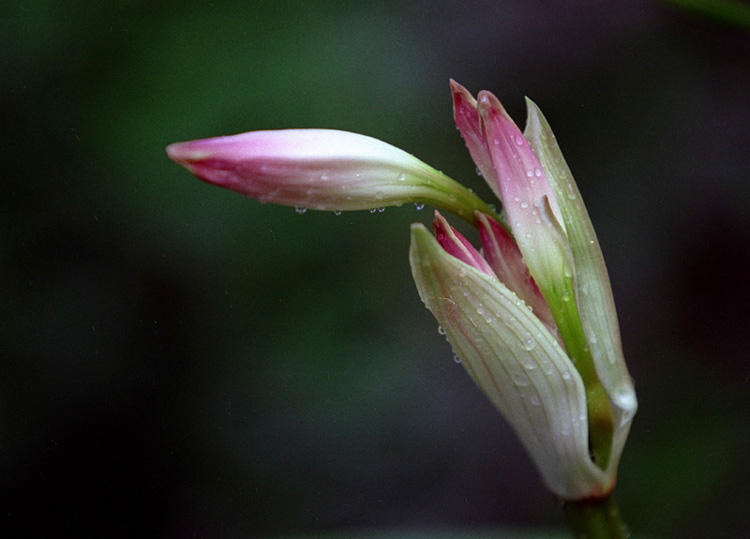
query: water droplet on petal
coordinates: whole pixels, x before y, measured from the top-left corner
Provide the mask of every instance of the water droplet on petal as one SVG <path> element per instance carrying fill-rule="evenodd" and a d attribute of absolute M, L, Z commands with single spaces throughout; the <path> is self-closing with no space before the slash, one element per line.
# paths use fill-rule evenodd
<path fill-rule="evenodd" d="M 534 406 L 540 406 L 541 403 L 539 398 L 537 394 L 532 394 L 530 400 L 531 404 Z"/>
<path fill-rule="evenodd" d="M 453 359 L 454 363 L 459 364 L 461 363 L 461 360 L 457 354 L 454 354 Z"/>
<path fill-rule="evenodd" d="M 537 177 L 541 177 L 542 173 L 542 170 L 538 167 L 534 169 L 534 175 Z"/>
<path fill-rule="evenodd" d="M 529 337 L 524 340 L 524 346 L 525 350 L 530 351 L 534 349 L 536 345 L 536 342 L 530 337 Z"/>
<path fill-rule="evenodd" d="M 422 210 L 424 208 L 425 204 L 423 203 L 415 203 L 415 206 L 418 211 Z"/>
<path fill-rule="evenodd" d="M 523 145 L 525 141 L 523 137 L 519 135 L 518 134 L 515 138 L 515 142 L 518 146 L 522 146 Z"/>
<path fill-rule="evenodd" d="M 526 171 L 526 176 L 530 178 L 534 175 L 533 169 L 532 171 L 531 169 Z"/>
<path fill-rule="evenodd" d="M 446 333 L 445 329 L 440 325 L 438 327 L 438 334 L 443 335 L 447 334 Z"/>
<path fill-rule="evenodd" d="M 340 210 L 334 210 L 333 214 L 337 216 L 341 215 L 342 211 Z"/>
<path fill-rule="evenodd" d="M 520 204 L 521 208 L 525 209 L 528 208 L 528 204 L 527 202 L 523 202 Z"/>
<path fill-rule="evenodd" d="M 406 179 L 406 175 L 405 173 L 401 173 L 400 175 L 399 173 L 398 180 L 400 182 L 404 182 Z"/>
<path fill-rule="evenodd" d="M 305 213 L 307 210 L 307 208 L 303 207 L 295 207 L 295 209 L 296 213 L 300 214 L 300 215 Z"/>

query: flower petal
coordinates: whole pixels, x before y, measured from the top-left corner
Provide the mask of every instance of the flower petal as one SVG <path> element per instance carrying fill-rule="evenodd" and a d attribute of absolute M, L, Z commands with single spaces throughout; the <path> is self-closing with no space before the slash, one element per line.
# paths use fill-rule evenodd
<path fill-rule="evenodd" d="M 491 186 L 497 183 L 494 170 L 487 146 L 485 137 L 482 133 L 477 108 L 477 102 L 467 89 L 455 81 L 451 79 L 450 84 L 454 107 L 454 120 L 479 171 Z"/>
<path fill-rule="evenodd" d="M 605 494 L 613 487 L 614 475 L 595 466 L 589 457 L 586 401 L 580 376 L 558 343 L 523 302 L 497 279 L 465 263 L 446 252 L 422 224 L 413 224 L 411 231 L 410 262 L 413 276 L 422 300 L 438 321 L 469 374 L 511 424 L 534 461 L 549 489 L 563 499 L 572 500 Z"/>
<path fill-rule="evenodd" d="M 258 131 L 229 136 L 172 144 L 167 149 L 168 156 L 205 181 L 230 189 L 263 202 L 323 210 L 357 210 L 400 205 L 411 202 L 430 204 L 454 213 L 473 224 L 475 210 L 493 213 L 488 206 L 466 188 L 407 153 L 384 142 L 362 135 L 343 131 L 319 129 L 294 129 L 290 130 Z"/>
<path fill-rule="evenodd" d="M 562 297 L 569 285 L 566 281 L 573 275 L 572 261 L 560 236 L 564 239 L 564 226 L 560 224 L 559 210 L 554 193 L 545 173 L 531 148 L 521 132 L 494 95 L 483 90 L 479 95 L 478 109 L 498 182 L 495 189 L 503 204 L 508 222 L 531 273 L 554 314 L 555 304 L 562 301 Z M 552 214 L 545 215 L 545 204 L 549 204 Z"/>
<path fill-rule="evenodd" d="M 511 235 L 499 223 L 488 215 L 477 213 L 477 224 L 485 258 L 499 280 L 523 300 L 550 331 L 553 335 L 557 334 L 555 323 L 549 308 L 531 276 L 528 268 L 522 258 L 521 252 Z"/>
<path fill-rule="evenodd" d="M 484 258 L 473 246 L 468 240 L 455 230 L 439 212 L 435 210 L 435 218 L 433 221 L 433 228 L 437 240 L 446 252 L 477 269 L 489 275 L 494 275 L 493 270 Z"/>
<path fill-rule="evenodd" d="M 616 463 L 622 450 L 637 404 L 634 388 L 624 360 L 617 317 L 609 279 L 604 260 L 593 226 L 572 175 L 550 127 L 542 113 L 532 101 L 527 99 L 528 118 L 525 135 L 546 171 L 558 202 L 575 266 L 575 294 L 586 339 L 598 375 L 614 406 L 615 426 L 612 461 Z"/>

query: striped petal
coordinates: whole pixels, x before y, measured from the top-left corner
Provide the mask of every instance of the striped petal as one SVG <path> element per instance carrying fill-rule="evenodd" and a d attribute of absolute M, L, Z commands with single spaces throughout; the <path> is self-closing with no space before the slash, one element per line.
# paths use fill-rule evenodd
<path fill-rule="evenodd" d="M 454 350 L 469 374 L 513 427 L 534 461 L 547 487 L 560 498 L 570 500 L 603 495 L 613 487 L 614 477 L 611 469 L 604 471 L 595 466 L 589 457 L 586 397 L 580 376 L 557 341 L 524 303 L 497 279 L 447 253 L 423 225 L 413 224 L 411 230 L 410 262 L 413 276 L 421 298 L 443 328 Z"/>

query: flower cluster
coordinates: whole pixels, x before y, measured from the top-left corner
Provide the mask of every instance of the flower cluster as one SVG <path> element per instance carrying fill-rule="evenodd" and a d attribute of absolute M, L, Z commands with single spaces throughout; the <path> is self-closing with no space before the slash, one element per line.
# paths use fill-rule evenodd
<path fill-rule="evenodd" d="M 464 87 L 451 80 L 455 121 L 480 172 L 502 203 L 504 212 L 501 216 L 465 187 L 401 150 L 370 137 L 341 131 L 313 129 L 265 131 L 172 144 L 167 149 L 169 157 L 202 179 L 265 202 L 330 211 L 371 209 L 408 203 L 429 204 L 460 217 L 478 228 L 482 249 L 481 253 L 436 210 L 432 233 L 421 223 L 412 224 L 409 260 L 420 297 L 438 321 L 468 373 L 510 423 L 535 462 L 547 487 L 564 501 L 606 497 L 614 486 L 619 459 L 637 406 L 634 389 L 624 361 L 612 293 L 602 254 L 586 209 L 548 123 L 535 104 L 527 100 L 528 116 L 525 132 L 521 132 L 494 95 L 483 90 L 475 99 Z"/>

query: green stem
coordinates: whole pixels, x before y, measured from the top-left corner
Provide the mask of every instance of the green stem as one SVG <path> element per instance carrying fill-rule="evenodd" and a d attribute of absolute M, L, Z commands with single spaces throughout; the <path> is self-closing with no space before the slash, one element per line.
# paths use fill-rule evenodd
<path fill-rule="evenodd" d="M 568 523 L 575 537 L 581 539 L 625 539 L 631 536 L 626 525 L 621 518 L 614 496 L 612 495 L 604 499 L 581 501 L 567 501 L 562 505 Z"/>

